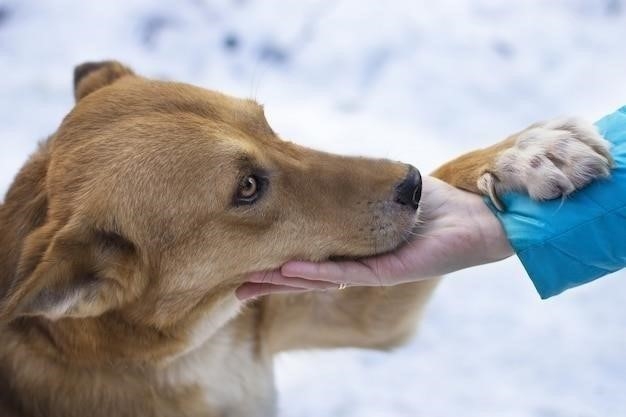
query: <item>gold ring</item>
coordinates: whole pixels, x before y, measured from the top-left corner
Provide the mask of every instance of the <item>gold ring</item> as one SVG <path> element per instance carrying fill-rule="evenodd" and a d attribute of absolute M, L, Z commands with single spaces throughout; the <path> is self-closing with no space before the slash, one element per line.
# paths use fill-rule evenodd
<path fill-rule="evenodd" d="M 348 285 L 344 283 L 341 283 L 338 288 L 338 290 L 345 290 L 343 289 L 347 288 Z"/>

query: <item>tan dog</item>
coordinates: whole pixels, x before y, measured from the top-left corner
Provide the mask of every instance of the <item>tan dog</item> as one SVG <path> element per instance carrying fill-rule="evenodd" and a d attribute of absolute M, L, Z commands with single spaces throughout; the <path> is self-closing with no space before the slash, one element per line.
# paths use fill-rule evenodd
<path fill-rule="evenodd" d="M 139 416 L 272 416 L 275 412 L 272 359 L 277 352 L 293 349 L 349 346 L 384 349 L 398 345 L 412 335 L 419 314 L 437 280 L 386 288 L 361 288 L 296 295 L 273 295 L 242 306 L 233 293 L 251 271 L 275 268 L 291 259 L 322 260 L 333 256 L 360 257 L 390 251 L 409 238 L 414 228 L 421 187 L 419 173 L 412 167 L 391 161 L 343 157 L 319 152 L 281 141 L 268 125 L 258 104 L 187 85 L 144 79 L 117 62 L 80 65 L 75 72 L 76 105 L 53 136 L 44 142 L 18 175 L 0 210 L 0 404 L 0 415 L 60 417 Z M 537 198 L 551 198 L 572 191 L 609 169 L 605 143 L 584 123 L 567 121 L 532 128 L 496 146 L 467 155 L 439 169 L 434 175 L 462 188 L 494 195 L 512 188 L 525 189 Z M 541 174 L 539 183 L 529 181 L 530 169 Z M 581 158 L 579 168 L 560 163 Z"/>

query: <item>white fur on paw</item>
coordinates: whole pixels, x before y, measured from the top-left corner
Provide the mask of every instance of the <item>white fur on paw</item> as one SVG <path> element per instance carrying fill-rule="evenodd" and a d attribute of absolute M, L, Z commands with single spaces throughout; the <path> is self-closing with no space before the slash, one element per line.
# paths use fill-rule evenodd
<path fill-rule="evenodd" d="M 506 150 L 499 155 L 491 172 L 487 172 L 478 179 L 478 188 L 490 196 L 496 206 L 502 209 L 498 196 L 510 191 L 525 192 L 534 199 L 543 200 L 558 198 L 569 194 L 598 178 L 609 176 L 612 163 L 609 143 L 601 137 L 594 125 L 579 119 L 566 118 L 533 125 L 519 134 L 514 146 Z"/>

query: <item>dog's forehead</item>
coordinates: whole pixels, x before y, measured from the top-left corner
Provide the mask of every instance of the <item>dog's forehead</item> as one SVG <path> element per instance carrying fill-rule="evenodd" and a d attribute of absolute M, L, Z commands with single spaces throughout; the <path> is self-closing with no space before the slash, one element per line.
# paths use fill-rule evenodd
<path fill-rule="evenodd" d="M 65 119 L 58 133 L 57 145 L 63 143 L 72 147 L 96 142 L 108 136 L 137 138 L 136 132 L 141 128 L 143 139 L 148 140 L 152 137 L 158 137 L 161 130 L 168 129 L 171 139 L 180 139 L 194 135 L 206 135 L 206 129 L 213 129 L 214 137 L 229 138 L 224 133 L 238 132 L 236 136 L 252 141 L 266 142 L 278 139 L 265 118 L 263 107 L 253 100 L 236 98 L 225 94 L 183 83 L 158 81 L 137 77 L 129 77 L 89 95 L 80 101 Z M 173 134 L 177 127 L 181 129 L 181 134 Z"/>
<path fill-rule="evenodd" d="M 184 123 L 182 115 L 193 115 L 224 128 L 237 130 L 252 139 L 263 140 L 271 140 L 277 137 L 267 122 L 262 105 L 251 99 L 244 99 L 235 97 L 215 91 L 184 83 L 159 81 L 137 78 L 114 84 L 109 91 L 104 90 L 100 96 L 94 94 L 93 103 L 87 103 L 94 111 L 110 115 L 115 117 L 140 119 L 148 115 L 158 115 L 162 120 L 180 124 Z"/>
<path fill-rule="evenodd" d="M 219 121 L 231 122 L 267 124 L 262 106 L 252 99 L 244 99 L 235 97 L 212 90 L 184 83 L 142 79 L 135 79 L 125 83 L 119 83 L 112 86 L 111 92 L 120 97 L 121 105 L 126 105 L 128 112 L 157 110 L 163 114 L 176 114 L 182 112 L 188 112 Z"/>
<path fill-rule="evenodd" d="M 139 97 L 140 106 L 144 106 L 155 111 L 164 118 L 179 124 L 184 124 L 184 120 L 180 116 L 185 113 L 195 115 L 200 117 L 214 126 L 217 133 L 214 137 L 219 137 L 221 144 L 226 145 L 229 140 L 234 147 L 226 146 L 232 149 L 237 148 L 249 151 L 255 150 L 257 155 L 269 152 L 274 154 L 279 153 L 294 157 L 304 149 L 282 141 L 273 130 L 266 119 L 264 107 L 254 100 L 247 98 L 239 98 L 211 90 L 183 83 L 158 81 L 142 79 L 133 81 L 137 84 L 132 89 L 119 85 L 120 93 L 125 96 Z M 136 116 L 141 117 L 142 111 L 138 111 L 130 105 L 129 112 L 134 112 Z"/>
<path fill-rule="evenodd" d="M 90 124 L 98 124 L 104 127 L 111 121 L 128 118 L 139 118 L 151 114 L 157 114 L 164 118 L 170 118 L 182 114 L 193 114 L 211 121 L 235 125 L 245 130 L 250 130 L 256 133 L 273 134 L 264 116 L 263 107 L 253 100 L 238 98 L 207 89 L 184 83 L 155 80 L 139 77 L 128 77 L 95 92 L 80 100 L 70 114 L 70 121 L 78 119 L 88 120 Z"/>

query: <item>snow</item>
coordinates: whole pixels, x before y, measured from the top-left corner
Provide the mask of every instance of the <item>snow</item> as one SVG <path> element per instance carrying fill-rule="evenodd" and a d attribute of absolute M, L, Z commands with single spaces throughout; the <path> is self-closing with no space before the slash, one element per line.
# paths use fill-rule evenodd
<path fill-rule="evenodd" d="M 52 132 L 72 105 L 71 68 L 85 60 L 115 58 L 126 62 L 142 74 L 190 82 L 240 96 L 254 97 L 265 105 L 270 122 L 282 136 L 303 144 L 335 152 L 387 157 L 411 162 L 426 172 L 463 151 L 489 144 L 535 121 L 572 113 L 594 120 L 620 106 L 626 99 L 624 39 L 626 35 L 626 2 L 619 0 L 529 0 L 514 2 L 491 0 L 321 1 L 201 0 L 169 1 L 130 0 L 101 2 L 0 0 L 0 134 L 3 146 L 0 155 L 0 191 L 4 191 L 38 140 Z M 392 354 L 353 350 L 284 354 L 276 360 L 281 416 L 462 416 L 537 417 L 626 415 L 626 312 L 623 307 L 626 288 L 624 271 L 546 301 L 540 301 L 517 260 L 512 260 L 456 273 L 448 278 L 434 296 L 416 339 Z"/>

